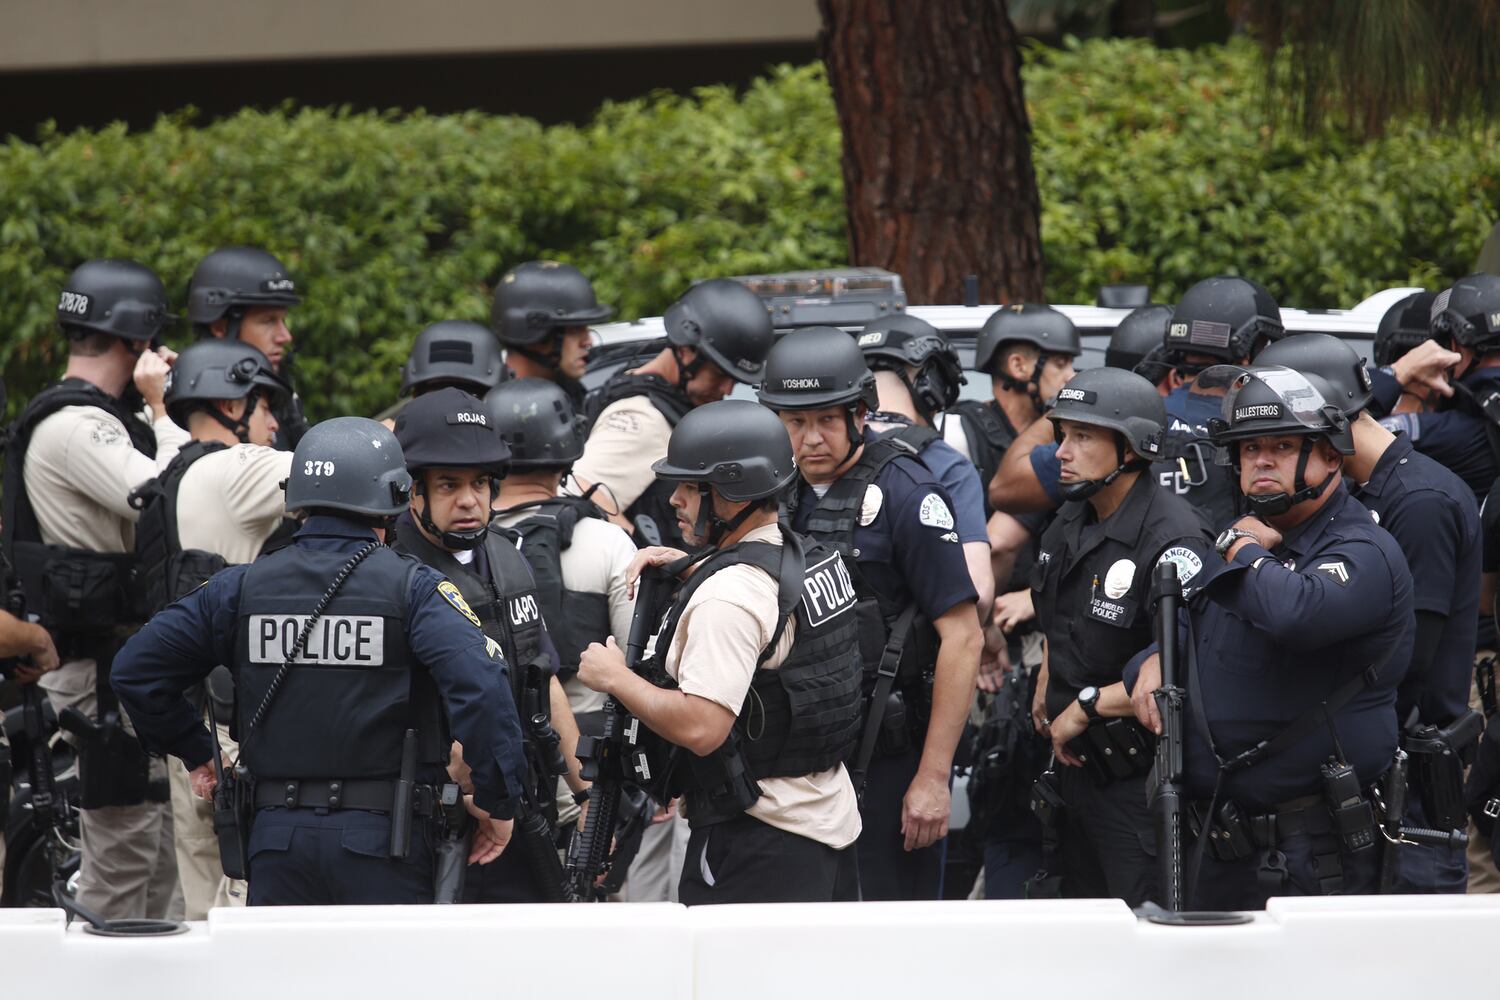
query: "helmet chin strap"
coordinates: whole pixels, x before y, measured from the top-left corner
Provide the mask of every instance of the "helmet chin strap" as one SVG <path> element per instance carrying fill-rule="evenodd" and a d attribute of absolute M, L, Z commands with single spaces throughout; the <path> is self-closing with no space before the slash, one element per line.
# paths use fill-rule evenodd
<path fill-rule="evenodd" d="M 755 511 L 755 503 L 749 503 L 738 513 L 727 521 L 719 517 L 714 509 L 714 496 L 710 484 L 699 482 L 698 487 L 700 506 L 694 527 L 695 536 L 703 540 L 700 546 L 702 550 L 716 549 L 724 539 L 744 524 Z"/>
<path fill-rule="evenodd" d="M 430 499 L 423 504 L 418 517 L 418 522 L 427 533 L 437 539 L 440 545 L 451 551 L 464 551 L 476 549 L 483 541 L 494 514 L 492 507 L 488 509 L 479 527 L 463 532 L 440 530 L 430 516 Z M 414 477 L 413 494 L 426 498 L 425 485 L 425 476 Z M 499 487 L 497 480 L 492 477 L 490 483 L 491 505 L 498 495 Z"/>
<path fill-rule="evenodd" d="M 1269 494 L 1244 494 L 1247 504 L 1252 514 L 1262 518 L 1284 514 L 1297 504 L 1314 499 L 1321 495 L 1341 469 L 1341 465 L 1331 470 L 1321 483 L 1315 486 L 1307 485 L 1305 478 L 1306 469 L 1313 446 L 1314 435 L 1304 436 L 1298 459 L 1292 493 L 1280 492 Z M 1236 460 L 1236 471 L 1238 475 L 1240 465 Z"/>
<path fill-rule="evenodd" d="M 1117 466 L 1103 478 L 1081 480 L 1071 483 L 1058 482 L 1059 490 L 1065 501 L 1086 500 L 1113 483 L 1125 472 L 1142 471 L 1149 468 L 1150 462 L 1137 456 L 1128 461 L 1125 460 L 1125 445 L 1116 431 Z"/>
<path fill-rule="evenodd" d="M 1039 351 L 1032 373 L 1026 382 L 1022 382 L 1002 372 L 999 377 L 1002 389 L 1009 391 L 1024 391 L 1030 400 L 1038 416 L 1045 414 L 1046 408 L 1040 394 L 1040 379 L 1049 355 L 1044 351 Z"/>
<path fill-rule="evenodd" d="M 228 310 L 225 314 L 226 323 L 225 334 L 225 340 L 239 340 L 241 329 L 246 310 L 242 307 L 236 306 Z"/>
<path fill-rule="evenodd" d="M 244 397 L 245 406 L 239 419 L 231 420 L 215 407 L 210 406 L 208 413 L 221 425 L 234 434 L 241 443 L 249 443 L 248 434 L 250 421 L 258 405 L 261 394 L 258 390 L 254 390 Z"/>
<path fill-rule="evenodd" d="M 686 394 L 689 381 L 700 371 L 707 360 L 706 354 L 700 349 L 695 349 L 696 355 L 693 361 L 688 363 L 683 362 L 679 353 L 680 346 L 674 345 L 672 349 L 672 355 L 678 370 L 677 387 Z"/>
<path fill-rule="evenodd" d="M 520 345 L 508 346 L 507 351 L 513 351 L 546 368 L 555 371 L 560 367 L 562 352 L 561 338 L 558 329 L 555 328 L 549 332 L 547 342 L 550 346 L 550 350 L 544 351 L 537 350 L 531 346 Z"/>

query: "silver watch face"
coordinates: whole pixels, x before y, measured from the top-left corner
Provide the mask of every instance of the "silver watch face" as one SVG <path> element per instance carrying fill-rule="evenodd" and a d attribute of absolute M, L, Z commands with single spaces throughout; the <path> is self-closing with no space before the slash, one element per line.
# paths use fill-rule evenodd
<path fill-rule="evenodd" d="M 1096 687 L 1089 686 L 1082 689 L 1078 697 L 1080 702 L 1092 702 L 1096 700 L 1098 696 L 1098 691 Z"/>

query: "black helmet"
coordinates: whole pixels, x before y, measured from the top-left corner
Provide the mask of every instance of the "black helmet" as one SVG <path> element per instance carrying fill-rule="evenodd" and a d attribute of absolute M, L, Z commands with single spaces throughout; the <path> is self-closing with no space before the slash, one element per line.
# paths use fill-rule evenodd
<path fill-rule="evenodd" d="M 713 509 L 711 489 L 730 503 L 774 499 L 793 481 L 797 473 L 788 433 L 775 414 L 748 400 L 723 400 L 699 406 L 683 417 L 672 431 L 667 456 L 651 466 L 659 479 L 699 484 L 700 504 L 694 535 L 713 546 L 736 529 L 757 509 L 753 502 L 728 522 L 718 517 Z"/>
<path fill-rule="evenodd" d="M 1131 370 L 1136 374 L 1145 378 L 1154 385 L 1159 385 L 1174 369 L 1169 354 L 1164 346 L 1158 345 L 1150 350 Z"/>
<path fill-rule="evenodd" d="M 1236 362 L 1251 357 L 1259 337 L 1275 341 L 1285 335 L 1278 304 L 1265 288 L 1254 282 L 1237 276 L 1219 276 L 1198 282 L 1185 293 L 1175 308 L 1164 342 L 1167 349 L 1179 358 L 1186 353 L 1201 354 Z"/>
<path fill-rule="evenodd" d="M 762 300 L 741 283 L 728 279 L 712 279 L 693 286 L 664 313 L 664 325 L 668 341 L 671 345 L 694 348 L 738 382 L 752 386 L 760 381 L 767 356 L 775 340 L 770 314 Z"/>
<path fill-rule="evenodd" d="M 1156 388 L 1141 376 L 1115 368 L 1092 368 L 1076 375 L 1059 391 L 1056 404 L 1045 416 L 1053 421 L 1056 440 L 1061 444 L 1063 437 L 1062 421 L 1072 421 L 1106 428 L 1116 433 L 1117 467 L 1103 478 L 1059 483 L 1060 491 L 1066 500 L 1084 500 L 1112 483 L 1123 473 L 1147 468 L 1151 459 L 1159 457 L 1166 420 L 1164 403 Z M 1128 459 L 1126 448 L 1134 453 Z"/>
<path fill-rule="evenodd" d="M 1390 365 L 1406 353 L 1431 337 L 1430 329 L 1432 306 L 1437 294 L 1424 291 L 1407 296 L 1396 303 L 1382 316 L 1375 335 L 1373 349 L 1375 365 L 1383 367 Z"/>
<path fill-rule="evenodd" d="M 872 410 L 879 406 L 874 377 L 853 337 L 836 327 L 816 326 L 793 331 L 776 343 L 766 358 L 763 377 L 757 395 L 759 402 L 773 411 L 814 409 L 842 405 L 852 408 L 862 401 Z"/>
<path fill-rule="evenodd" d="M 895 372 L 906 386 L 918 411 L 929 420 L 937 413 L 948 409 L 958 400 L 960 386 L 966 383 L 957 351 L 937 329 L 925 321 L 906 314 L 896 314 L 870 322 L 857 338 L 857 343 L 872 370 L 887 370 Z M 918 369 L 912 377 L 906 376 L 908 366 Z"/>
<path fill-rule="evenodd" d="M 1332 470 L 1322 483 L 1309 487 L 1304 476 L 1314 439 L 1324 437 L 1343 455 L 1354 455 L 1353 433 L 1348 419 L 1335 401 L 1335 392 L 1318 374 L 1297 372 L 1281 366 L 1245 368 L 1231 365 L 1210 367 L 1200 375 L 1198 384 L 1205 388 L 1226 387 L 1220 417 L 1209 419 L 1210 438 L 1220 446 L 1218 460 L 1232 465 L 1239 472 L 1238 442 L 1264 436 L 1298 435 L 1304 438 L 1291 494 L 1245 495 L 1251 511 L 1259 516 L 1273 516 L 1287 512 L 1293 505 L 1319 497 L 1338 470 Z"/>
<path fill-rule="evenodd" d="M 327 508 L 381 518 L 393 517 L 407 508 L 412 483 L 399 442 L 393 433 L 379 422 L 363 417 L 345 416 L 323 421 L 311 427 L 297 443 L 286 488 L 286 509 L 290 512 L 312 508 Z"/>
<path fill-rule="evenodd" d="M 1045 304 L 1016 304 L 1002 307 L 988 318 L 981 329 L 976 342 L 974 370 L 990 371 L 998 349 L 1003 343 L 1018 342 L 1033 345 L 1044 354 L 1064 354 L 1076 357 L 1082 353 L 1080 338 L 1075 325 L 1066 315 Z"/>
<path fill-rule="evenodd" d="M 1467 276 L 1437 295 L 1431 307 L 1430 329 L 1433 336 L 1484 353 L 1500 350 L 1500 276 L 1480 273 Z"/>
<path fill-rule="evenodd" d="M 1164 344 L 1168 326 L 1173 314 L 1172 306 L 1155 304 L 1138 307 L 1122 318 L 1112 333 L 1105 352 L 1104 364 L 1109 367 L 1132 371 L 1155 350 L 1160 350 Z M 1160 380 L 1138 372 L 1154 383 Z"/>
<path fill-rule="evenodd" d="M 502 360 L 500 346 L 493 333 L 479 323 L 451 320 L 433 323 L 422 330 L 415 339 L 409 359 L 402 369 L 401 396 L 435 384 L 460 383 L 478 397 L 504 380 L 507 371 Z"/>
<path fill-rule="evenodd" d="M 1255 367 L 1278 366 L 1317 376 L 1327 383 L 1333 394 L 1329 401 L 1335 403 L 1344 415 L 1352 419 L 1369 404 L 1372 397 L 1370 376 L 1364 362 L 1355 349 L 1338 337 L 1320 333 L 1297 334 L 1275 342 L 1263 349 L 1254 360 Z"/>
<path fill-rule="evenodd" d="M 270 306 L 291 307 L 302 301 L 295 291 L 295 285 L 282 264 L 276 257 L 262 249 L 251 247 L 228 247 L 213 251 L 198 264 L 189 283 L 188 300 L 188 316 L 193 325 L 206 326 L 224 317 L 231 309 Z"/>
<path fill-rule="evenodd" d="M 599 303 L 589 279 L 573 266 L 555 261 L 528 261 L 517 266 L 504 274 L 495 287 L 492 310 L 492 325 L 501 343 L 508 347 L 527 347 L 538 344 L 559 329 L 605 322 L 613 316 L 614 308 Z"/>
<path fill-rule="evenodd" d="M 495 429 L 510 450 L 512 468 L 568 468 L 581 456 L 587 435 L 586 420 L 576 413 L 568 394 L 555 382 L 538 378 L 524 378 L 503 383 L 490 391 L 483 399 L 484 407 L 491 418 Z"/>
<path fill-rule="evenodd" d="M 190 344 L 180 353 L 167 377 L 165 405 L 169 417 L 180 426 L 187 427 L 193 403 L 229 400 L 250 399 L 239 421 L 231 421 L 216 409 L 209 408 L 207 412 L 244 441 L 255 406 L 254 394 L 265 393 L 274 409 L 278 407 L 290 396 L 290 388 L 276 372 L 267 358 L 255 347 L 238 341 L 207 339 Z"/>
<path fill-rule="evenodd" d="M 168 301 L 163 283 L 149 267 L 133 261 L 114 259 L 97 259 L 85 262 L 72 272 L 64 285 L 57 307 L 57 320 L 64 331 L 96 332 L 112 335 L 126 340 L 150 342 L 159 336 L 164 325 L 176 319 L 168 313 Z"/>
<path fill-rule="evenodd" d="M 471 394 L 455 387 L 447 387 L 424 394 L 406 405 L 396 419 L 395 434 L 401 445 L 408 469 L 413 475 L 413 495 L 423 496 L 427 487 L 421 471 L 432 468 L 458 468 L 482 470 L 492 473 L 490 502 L 499 494 L 498 477 L 503 476 L 510 459 L 510 451 L 495 429 L 482 403 Z M 483 541 L 492 514 L 488 509 L 479 526 L 469 531 L 444 531 L 432 521 L 430 502 L 424 505 L 417 517 L 421 525 L 445 547 L 451 550 L 473 549 Z"/>

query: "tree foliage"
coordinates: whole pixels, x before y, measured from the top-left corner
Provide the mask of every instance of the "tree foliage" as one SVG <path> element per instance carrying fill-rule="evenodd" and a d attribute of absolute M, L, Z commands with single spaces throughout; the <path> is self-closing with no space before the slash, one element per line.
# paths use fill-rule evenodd
<path fill-rule="evenodd" d="M 659 312 L 696 277 L 842 264 L 846 246 L 839 132 L 821 67 L 781 68 L 740 94 L 720 87 L 605 106 L 587 125 L 544 128 L 530 120 L 482 115 L 371 114 L 334 110 L 248 111 L 201 127 L 179 114 L 135 134 L 117 126 L 0 145 L 0 355 L 13 408 L 61 369 L 62 345 L 52 320 L 57 293 L 68 271 L 89 256 L 130 256 L 156 267 L 180 310 L 191 268 L 207 250 L 230 243 L 262 244 L 286 260 L 307 299 L 293 314 L 299 381 L 313 416 L 377 412 L 395 396 L 399 366 L 421 326 L 443 318 L 487 319 L 490 287 L 507 266 L 535 256 L 552 256 L 579 265 L 626 318 Z M 1025 82 L 1041 201 L 1048 297 L 1057 302 L 1092 301 L 1099 283 L 1143 280 L 1165 302 L 1207 274 L 1233 270 L 1261 279 L 1289 306 L 1345 306 L 1391 283 L 1436 286 L 1466 272 L 1500 210 L 1500 135 L 1480 124 L 1439 131 L 1420 120 L 1398 119 L 1373 143 L 1360 144 L 1331 126 L 1305 136 L 1272 129 L 1259 93 L 1259 55 L 1250 43 L 1163 52 L 1141 42 L 1099 42 L 1028 51 Z"/>

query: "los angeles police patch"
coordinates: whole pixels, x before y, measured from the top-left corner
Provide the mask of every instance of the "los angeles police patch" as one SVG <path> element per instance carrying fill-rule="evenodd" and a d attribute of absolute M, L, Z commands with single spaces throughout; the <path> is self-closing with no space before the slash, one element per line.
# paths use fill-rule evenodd
<path fill-rule="evenodd" d="M 461 613 L 477 628 L 482 628 L 481 623 L 477 616 L 472 610 L 456 586 L 450 582 L 445 580 L 438 584 L 437 591 L 441 596 Z"/>
<path fill-rule="evenodd" d="M 941 497 L 934 493 L 929 493 L 922 499 L 919 514 L 919 520 L 921 524 L 947 531 L 954 528 L 954 520 L 948 507 Z"/>
<path fill-rule="evenodd" d="M 1202 559 L 1188 547 L 1175 546 L 1164 551 L 1158 561 L 1158 566 L 1167 563 L 1172 563 L 1176 568 L 1179 582 L 1186 583 L 1194 578 L 1202 568 Z"/>

